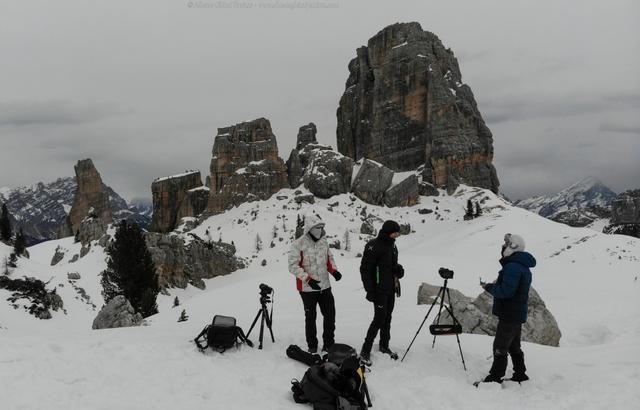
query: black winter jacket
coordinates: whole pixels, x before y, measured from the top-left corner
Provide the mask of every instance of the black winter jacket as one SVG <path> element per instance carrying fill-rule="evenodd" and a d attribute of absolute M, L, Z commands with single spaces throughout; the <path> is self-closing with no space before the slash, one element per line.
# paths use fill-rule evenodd
<path fill-rule="evenodd" d="M 380 232 L 378 237 L 368 242 L 365 247 L 361 261 L 360 270 L 362 280 L 366 293 L 394 294 L 395 290 L 395 277 L 400 278 L 404 276 L 404 271 L 401 265 L 398 264 L 398 252 L 394 239 L 390 238 L 385 232 Z"/>

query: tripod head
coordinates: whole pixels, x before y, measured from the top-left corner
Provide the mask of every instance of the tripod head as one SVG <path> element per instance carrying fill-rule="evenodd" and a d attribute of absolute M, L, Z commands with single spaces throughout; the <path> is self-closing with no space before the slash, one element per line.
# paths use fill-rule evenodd
<path fill-rule="evenodd" d="M 274 289 L 263 283 L 259 285 L 260 293 L 259 291 L 260 297 L 260 304 L 263 305 L 267 304 L 272 302 L 272 296 L 273 298 Z"/>

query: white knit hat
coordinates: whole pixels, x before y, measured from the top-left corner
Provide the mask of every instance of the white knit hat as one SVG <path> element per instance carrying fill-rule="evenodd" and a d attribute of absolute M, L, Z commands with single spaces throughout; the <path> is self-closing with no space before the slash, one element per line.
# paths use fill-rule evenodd
<path fill-rule="evenodd" d="M 512 234 L 507 233 L 504 237 L 504 242 L 502 254 L 503 257 L 507 257 L 511 255 L 516 252 L 525 251 L 525 241 L 520 235 Z"/>

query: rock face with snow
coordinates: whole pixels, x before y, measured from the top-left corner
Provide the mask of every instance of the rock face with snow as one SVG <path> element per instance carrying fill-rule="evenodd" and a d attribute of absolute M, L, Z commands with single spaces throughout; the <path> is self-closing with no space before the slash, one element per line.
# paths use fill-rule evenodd
<path fill-rule="evenodd" d="M 260 118 L 252 121 L 240 123 L 233 126 L 218 129 L 213 148 L 213 156 L 210 167 L 210 195 L 208 203 L 208 211 L 215 214 L 245 202 L 256 200 L 265 200 L 281 189 L 289 186 L 286 169 L 284 162 L 278 155 L 278 150 L 276 138 L 272 131 L 270 123 L 266 118 Z"/>
<path fill-rule="evenodd" d="M 492 315 L 493 297 L 486 292 L 482 292 L 475 300 L 454 289 L 450 289 L 451 303 L 454 315 L 460 322 L 464 333 L 483 334 L 494 336 L 497 328 L 498 318 Z M 561 337 L 561 332 L 555 319 L 535 289 L 531 287 L 529 295 L 529 308 L 527 321 L 522 328 L 522 340 L 535 343 L 552 346 L 559 346 L 559 341 Z M 423 282 L 418 291 L 418 304 L 431 304 L 441 288 Z M 450 315 L 444 310 L 439 323 L 451 323 Z"/>
<path fill-rule="evenodd" d="M 122 295 L 118 295 L 109 301 L 100 311 L 94 320 L 92 326 L 93 329 L 101 329 L 139 326 L 143 320 L 141 314 L 135 312 L 129 301 Z"/>
<path fill-rule="evenodd" d="M 296 145 L 296 149 L 298 150 L 302 149 L 309 144 L 317 144 L 316 133 L 317 135 L 317 129 L 314 123 L 312 122 L 300 127 L 298 132 Z"/>
<path fill-rule="evenodd" d="M 610 224 L 603 229 L 605 233 L 629 235 L 640 238 L 640 189 L 636 190 L 630 190 L 620 194 L 612 203 L 612 214 Z"/>
<path fill-rule="evenodd" d="M 303 179 L 304 186 L 311 192 L 318 197 L 323 198 L 327 198 L 349 192 L 351 188 L 351 178 L 354 164 L 352 159 L 336 152 L 327 147 L 316 145 L 308 145 L 300 152 L 300 159 L 305 168 Z"/>
<path fill-rule="evenodd" d="M 199 171 L 193 171 L 178 175 L 156 179 L 151 185 L 153 200 L 153 215 L 150 230 L 156 232 L 171 232 L 179 223 L 181 218 L 186 217 L 195 217 L 205 210 L 207 205 L 209 194 L 209 190 L 202 185 L 201 175 Z"/>
<path fill-rule="evenodd" d="M 419 202 L 419 197 L 418 178 L 415 174 L 411 174 L 394 185 L 387 190 L 384 195 L 384 204 L 389 207 L 412 206 Z"/>
<path fill-rule="evenodd" d="M 587 226 L 597 219 L 608 219 L 611 213 L 611 204 L 617 195 L 595 177 L 588 177 L 552 195 L 534 197 L 514 202 L 514 205 L 523 208 L 547 218 L 570 226 L 579 227 Z"/>
<path fill-rule="evenodd" d="M 185 288 L 189 283 L 201 289 L 205 287 L 203 280 L 217 276 L 225 275 L 245 267 L 243 260 L 235 256 L 236 251 L 233 245 L 220 242 L 206 242 L 194 236 L 189 237 L 187 241 L 178 235 L 163 234 L 150 232 L 145 235 L 146 242 L 156 268 L 159 284 L 162 288 L 173 287 Z"/>
<path fill-rule="evenodd" d="M 113 219 L 111 206 L 109 201 L 109 197 L 101 178 L 91 159 L 86 159 L 78 162 L 74 168 L 76 175 L 77 189 L 74 198 L 73 205 L 66 220 L 66 225 L 63 231 L 64 236 L 71 236 L 78 232 L 82 221 L 85 217 L 90 216 L 101 219 L 106 224 L 112 223 Z"/>
<path fill-rule="evenodd" d="M 352 191 L 357 197 L 370 204 L 383 205 L 384 194 L 391 185 L 394 174 L 392 170 L 378 163 L 365 159 L 357 173 L 352 185 Z"/>
<path fill-rule="evenodd" d="M 385 28 L 369 40 L 367 45 L 357 49 L 357 55 L 349 64 L 349 77 L 337 111 L 337 142 L 339 152 L 357 160 L 364 158 L 372 159 L 396 171 L 409 171 L 424 166 L 423 180 L 439 187 L 446 187 L 459 182 L 498 191 L 499 182 L 493 164 L 493 138 L 480 113 L 470 87 L 462 82 L 458 63 L 451 50 L 445 48 L 437 36 L 422 29 L 418 22 L 394 24 Z"/>

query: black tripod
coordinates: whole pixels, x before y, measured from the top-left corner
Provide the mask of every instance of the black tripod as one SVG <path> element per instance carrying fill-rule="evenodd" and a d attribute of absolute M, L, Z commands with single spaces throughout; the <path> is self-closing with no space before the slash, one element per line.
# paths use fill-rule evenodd
<path fill-rule="evenodd" d="M 441 335 L 451 335 L 455 334 L 457 341 L 461 357 L 464 370 L 467 371 L 462 351 L 458 334 L 462 333 L 462 327 L 459 321 L 455 317 L 451 308 L 451 299 L 448 287 L 448 279 L 444 279 L 444 284 L 440 289 L 437 295 L 434 299 L 429 309 L 415 335 L 409 346 L 401 359 L 403 361 L 418 335 L 437 301 L 440 300 L 438 313 L 434 322 L 434 324 L 430 325 L 430 333 L 434 336 L 432 346 L 433 349 L 435 345 L 436 336 Z M 443 308 L 447 311 L 453 320 L 452 324 L 439 324 Z M 444 304 L 445 295 L 448 299 L 448 305 Z"/>
<path fill-rule="evenodd" d="M 270 333 L 272 341 L 275 343 L 275 340 L 272 329 L 273 307 L 272 301 L 266 293 L 261 293 L 260 303 L 261 305 L 255 318 L 250 327 L 246 336 L 248 340 L 251 333 L 259 318 L 261 318 L 259 338 L 259 344 L 258 349 L 262 349 L 263 343 L 263 339 L 265 323 Z M 267 303 L 272 303 L 271 308 L 271 315 L 267 309 Z"/>

